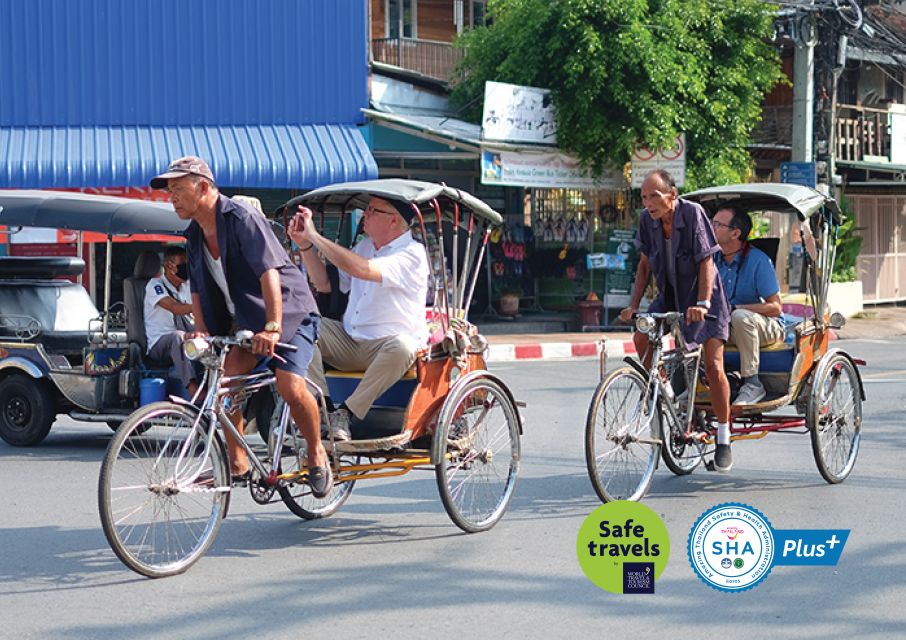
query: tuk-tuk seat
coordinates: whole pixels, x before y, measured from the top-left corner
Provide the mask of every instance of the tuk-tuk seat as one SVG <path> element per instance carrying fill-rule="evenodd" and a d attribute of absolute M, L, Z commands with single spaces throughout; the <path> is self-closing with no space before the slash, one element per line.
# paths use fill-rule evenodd
<path fill-rule="evenodd" d="M 158 362 L 150 362 L 147 353 L 147 341 L 144 322 L 144 310 L 145 290 L 149 280 L 160 274 L 161 266 L 161 260 L 158 252 L 147 250 L 141 253 L 136 261 L 132 276 L 124 279 L 124 302 L 126 313 L 127 334 L 129 342 L 137 345 L 144 363 L 153 368 L 168 368 L 170 363 Z"/>

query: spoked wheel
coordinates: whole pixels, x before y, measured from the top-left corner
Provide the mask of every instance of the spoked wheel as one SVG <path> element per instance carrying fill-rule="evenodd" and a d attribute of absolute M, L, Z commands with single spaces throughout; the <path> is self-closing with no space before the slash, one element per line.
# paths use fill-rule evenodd
<path fill-rule="evenodd" d="M 686 427 L 675 420 L 665 405 L 666 401 L 662 399 L 658 406 L 662 437 L 662 457 L 669 470 L 676 475 L 686 475 L 690 473 L 701 463 L 704 452 L 704 446 L 701 440 L 686 439 Z"/>
<path fill-rule="evenodd" d="M 449 394 L 441 410 L 433 442 L 436 463 L 435 470 L 437 483 L 444 507 L 452 521 L 465 532 L 484 531 L 494 526 L 503 515 L 512 497 L 520 461 L 520 419 L 510 396 L 498 381 L 486 374 L 481 374 L 464 381 Z"/>
<path fill-rule="evenodd" d="M 216 432 L 209 443 L 207 430 L 194 425 L 197 413 L 193 409 L 167 402 L 157 402 L 138 410 L 121 425 L 109 444 L 101 469 L 98 491 L 99 509 L 105 536 L 119 559 L 131 569 L 148 577 L 162 577 L 183 573 L 206 552 L 216 535 L 229 504 L 230 488 L 229 464 L 222 442 Z"/>
<path fill-rule="evenodd" d="M 657 417 L 646 414 L 646 382 L 640 373 L 626 366 L 613 372 L 598 385 L 588 412 L 585 433 L 585 449 L 588 472 L 594 489 L 602 501 L 625 500 L 639 500 L 645 495 L 655 470 L 660 447 Z"/>
<path fill-rule="evenodd" d="M 276 488 L 283 502 L 291 512 L 300 517 L 309 520 L 322 518 L 332 515 L 346 502 L 352 492 L 355 481 L 335 483 L 329 494 L 323 498 L 318 498 L 313 495 L 309 486 L 305 479 Z M 305 441 L 300 438 L 300 447 L 299 452 L 289 452 L 283 457 L 281 467 L 284 473 L 296 472 L 300 467 L 300 463 L 305 457 Z"/>
<path fill-rule="evenodd" d="M 845 355 L 835 354 L 825 363 L 819 363 L 807 412 L 807 417 L 814 457 L 819 471 L 826 481 L 831 484 L 842 482 L 851 472 L 858 454 L 861 437 L 861 390 L 857 372 L 852 362 Z"/>

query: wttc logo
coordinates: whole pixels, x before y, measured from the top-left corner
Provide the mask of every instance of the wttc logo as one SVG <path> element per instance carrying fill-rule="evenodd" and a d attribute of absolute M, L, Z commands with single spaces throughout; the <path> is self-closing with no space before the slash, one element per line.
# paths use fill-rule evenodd
<path fill-rule="evenodd" d="M 774 530 L 766 517 L 755 508 L 739 503 L 727 503 L 713 507 L 701 515 L 691 530 L 688 542 L 688 556 L 693 569 L 702 581 L 714 588 L 723 591 L 736 592 L 750 589 L 765 579 L 775 565 L 836 565 L 849 534 L 849 530 L 808 530 L 802 529 Z"/>

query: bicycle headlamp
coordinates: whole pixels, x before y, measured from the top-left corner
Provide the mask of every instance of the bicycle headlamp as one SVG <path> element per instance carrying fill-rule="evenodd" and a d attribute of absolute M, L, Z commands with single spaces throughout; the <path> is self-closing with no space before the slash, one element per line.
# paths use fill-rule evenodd
<path fill-rule="evenodd" d="M 204 338 L 194 338 L 184 342 L 183 346 L 183 350 L 186 357 L 191 360 L 198 360 L 203 354 L 209 350 L 210 344 Z"/>
<path fill-rule="evenodd" d="M 655 329 L 656 324 L 656 320 L 649 316 L 641 316 L 636 319 L 636 329 L 640 332 L 644 333 L 648 333 Z"/>

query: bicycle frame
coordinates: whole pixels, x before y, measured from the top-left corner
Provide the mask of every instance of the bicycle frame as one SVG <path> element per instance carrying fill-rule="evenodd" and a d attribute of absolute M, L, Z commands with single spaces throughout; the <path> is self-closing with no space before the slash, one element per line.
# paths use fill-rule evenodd
<path fill-rule="evenodd" d="M 646 403 L 649 422 L 653 418 L 659 395 L 663 395 L 671 401 L 664 403 L 676 424 L 683 424 L 676 412 L 676 403 L 672 401 L 672 387 L 667 385 L 678 363 L 684 372 L 688 392 L 685 410 L 685 427 L 687 432 L 691 425 L 697 384 L 697 374 L 700 364 L 702 348 L 688 349 L 680 329 L 680 320 L 682 315 L 677 312 L 657 313 L 636 314 L 636 319 L 644 319 L 641 323 L 637 323 L 637 328 L 648 336 L 650 348 L 648 353 L 642 355 L 642 360 L 651 355 L 650 365 L 647 370 L 640 367 L 647 377 Z M 664 354 L 663 339 L 668 332 L 667 327 L 676 344 L 675 349 Z M 645 317 L 655 321 L 649 328 L 644 329 L 639 325 L 645 323 Z M 669 379 L 663 380 L 660 372 L 663 368 Z M 689 375 L 690 370 L 694 375 Z"/>
<path fill-rule="evenodd" d="M 284 438 L 289 422 L 289 407 L 283 401 L 277 402 L 278 412 L 276 428 L 270 430 L 268 449 L 270 456 L 269 468 L 257 455 L 230 419 L 228 414 L 241 409 L 241 403 L 258 390 L 276 384 L 276 376 L 270 371 L 261 371 L 233 376 L 225 376 L 224 365 L 227 353 L 235 346 L 247 346 L 248 337 L 218 337 L 203 339 L 204 343 L 215 348 L 207 348 L 198 343 L 192 345 L 197 352 L 194 357 L 204 365 L 205 371 L 200 387 L 206 389 L 203 401 L 192 426 L 206 437 L 203 461 L 207 458 L 214 443 L 214 434 L 218 424 L 244 449 L 252 466 L 268 486 L 275 486 L 279 480 L 296 480 L 304 478 L 308 471 L 300 466 L 300 471 L 280 476 L 276 472 L 282 459 Z M 201 473 L 203 462 L 179 484 L 191 485 Z M 294 450 L 299 451 L 299 434 L 293 430 Z M 180 454 L 185 455 L 191 441 L 187 439 Z"/>

